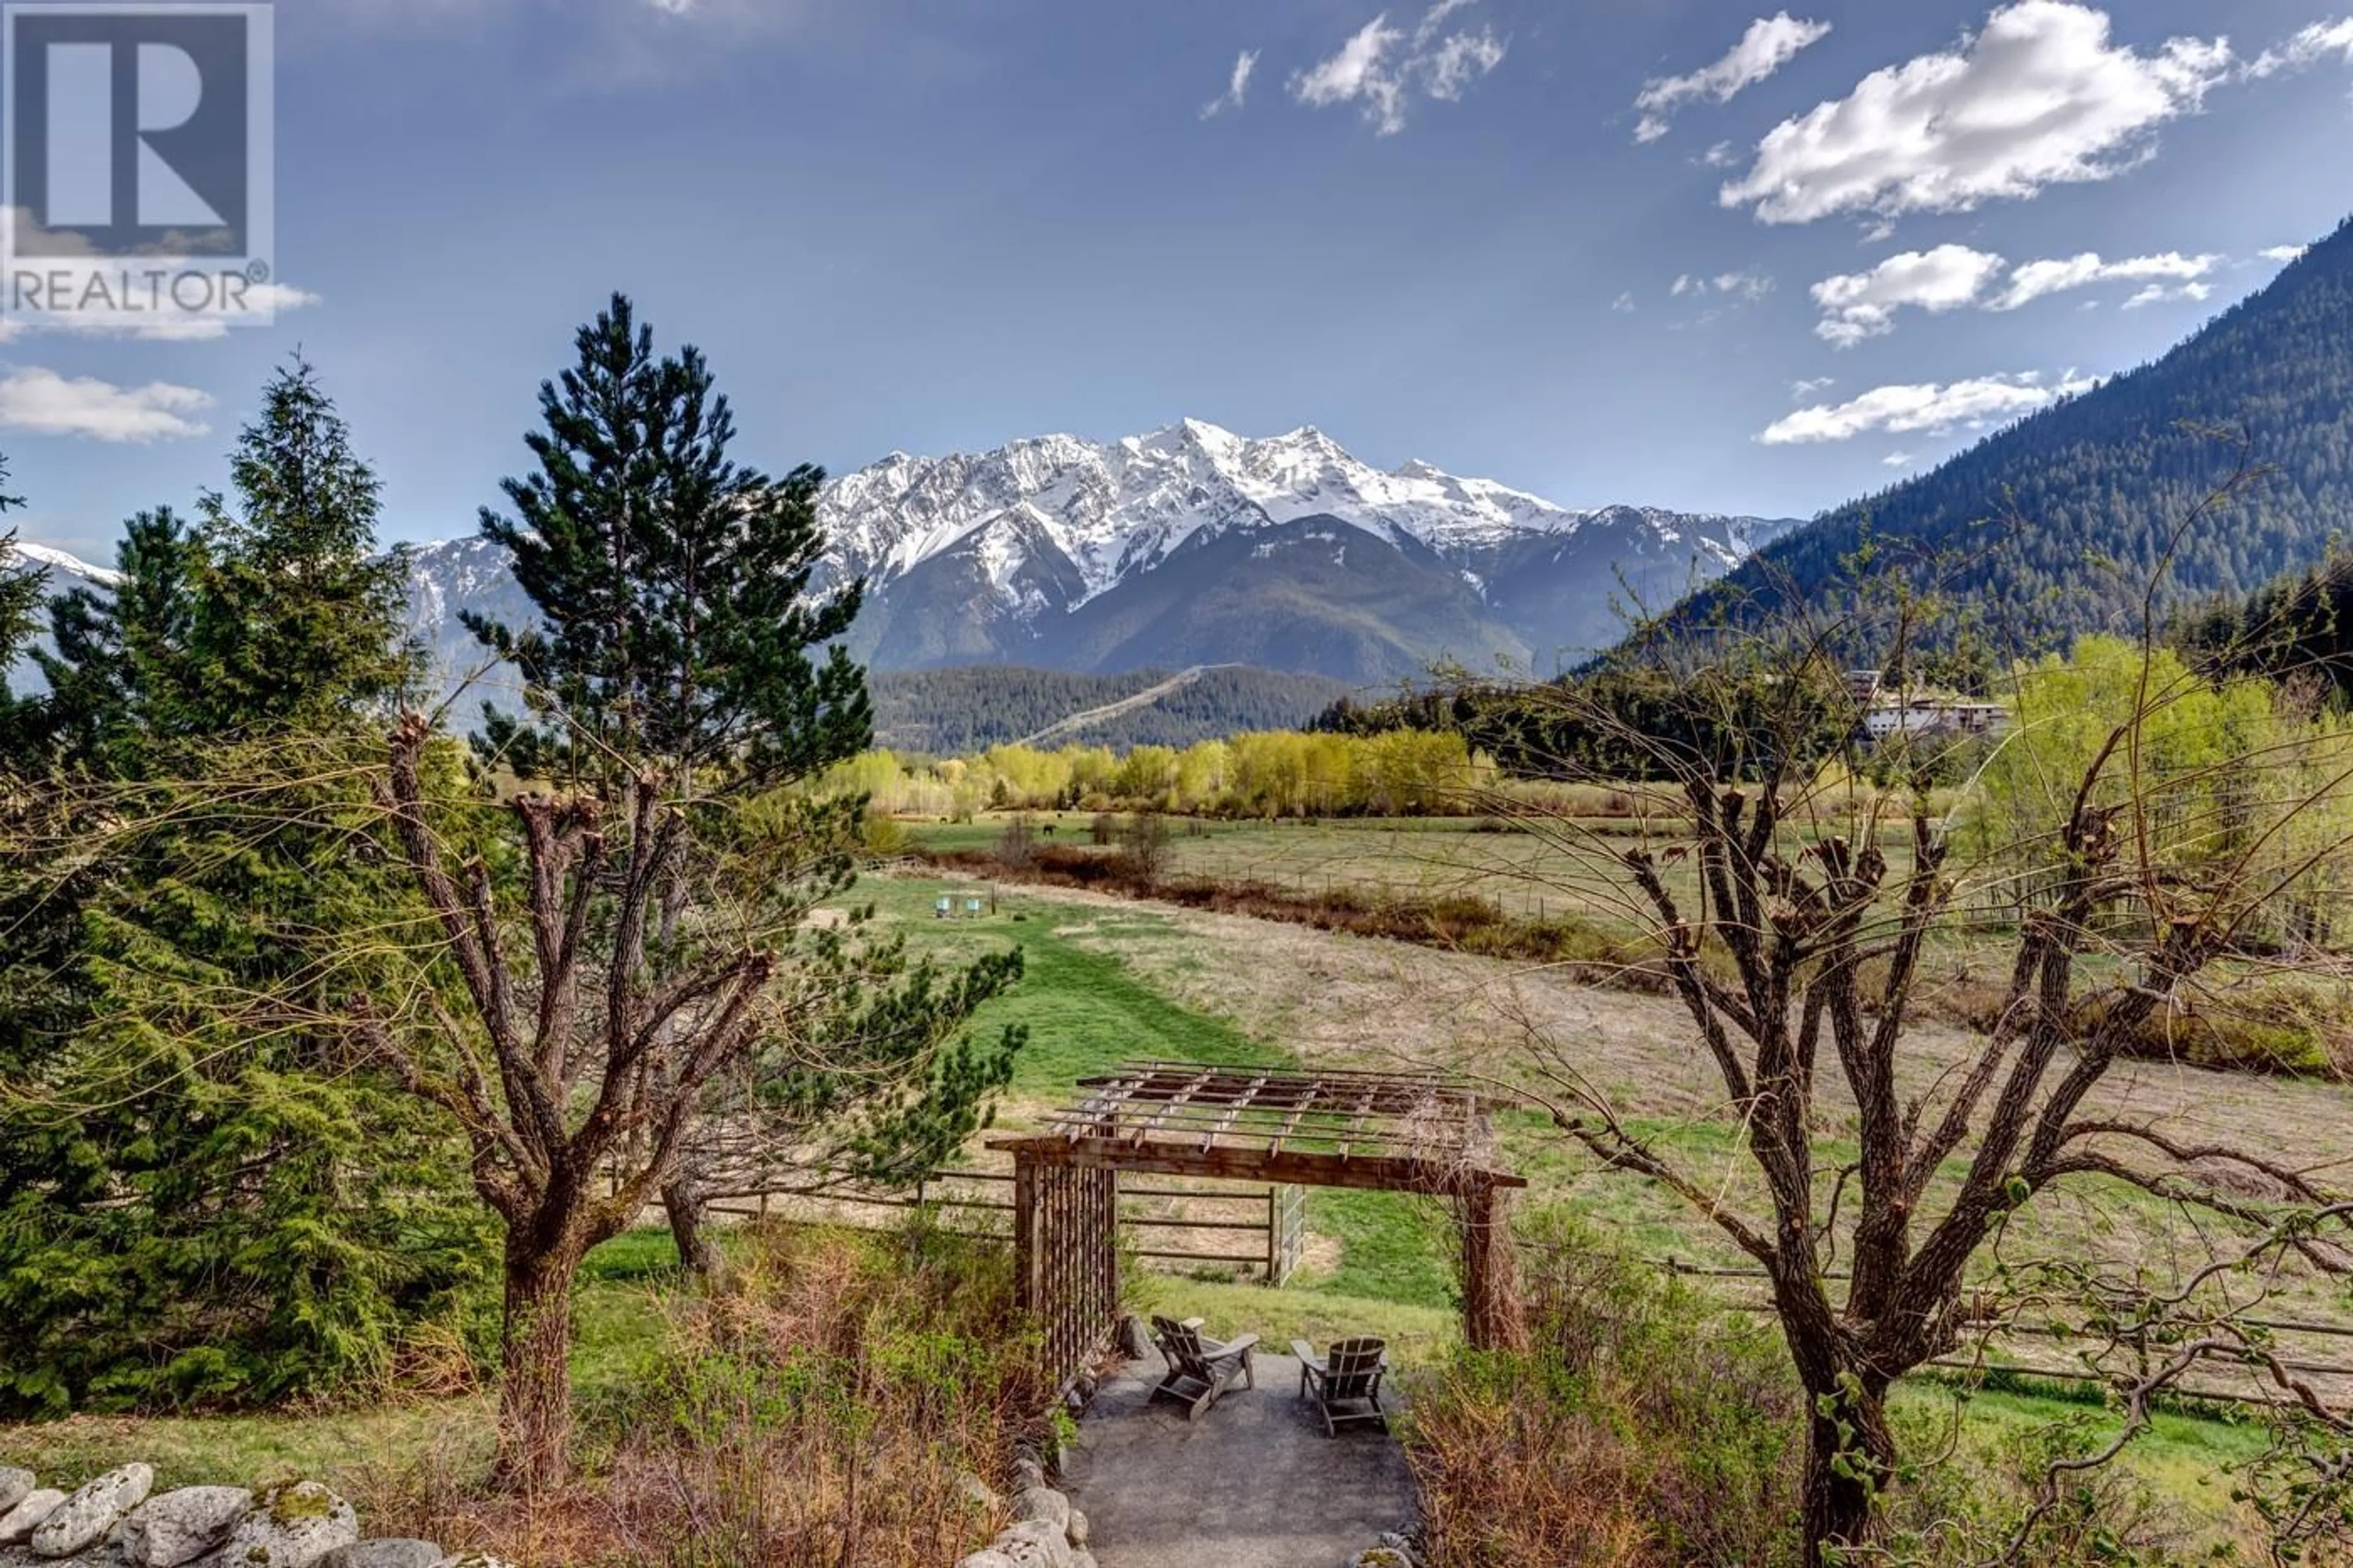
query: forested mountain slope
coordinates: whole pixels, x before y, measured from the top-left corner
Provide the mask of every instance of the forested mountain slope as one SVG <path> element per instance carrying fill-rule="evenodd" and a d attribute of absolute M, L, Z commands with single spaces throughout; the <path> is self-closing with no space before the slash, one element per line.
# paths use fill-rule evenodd
<path fill-rule="evenodd" d="M 997 666 L 968 667 L 871 674 L 878 745 L 939 755 L 963 754 L 1037 735 L 1085 715 L 1101 716 L 1052 736 L 1050 743 L 1103 745 L 1122 751 L 1138 744 L 1185 746 L 1241 731 L 1301 727 L 1348 689 L 1333 679 L 1229 665 L 1188 671 L 1181 681 L 1160 668 L 1102 675 Z M 1162 686 L 1169 689 L 1146 702 L 1128 704 Z"/>
<path fill-rule="evenodd" d="M 2084 631 L 2137 623 L 2147 579 L 2169 533 L 2246 461 L 2263 469 L 2237 498 L 2189 527 L 2165 591 L 2168 604 L 2247 590 L 2321 558 L 2332 536 L 2353 531 L 2353 222 L 2290 264 L 2270 287 L 2237 305 L 2160 359 L 2018 423 L 1923 476 L 1833 511 L 1771 543 L 1719 585 L 1701 590 L 1686 605 L 1701 611 L 1746 590 L 1770 603 L 1778 579 L 1811 599 L 1831 592 L 1865 534 L 1956 556 L 1941 579 L 1981 613 L 1994 646 L 2007 652 L 2050 646 Z"/>

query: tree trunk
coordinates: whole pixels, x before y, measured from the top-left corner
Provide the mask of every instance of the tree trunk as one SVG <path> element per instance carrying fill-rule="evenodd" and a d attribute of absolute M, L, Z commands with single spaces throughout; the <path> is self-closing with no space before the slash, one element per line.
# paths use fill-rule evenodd
<path fill-rule="evenodd" d="M 511 1232 L 506 1248 L 499 1449 L 496 1470 L 498 1484 L 508 1489 L 530 1492 L 561 1484 L 568 1473 L 570 1417 L 569 1373 L 572 1288 L 579 1259 L 578 1250 L 567 1245 L 551 1248 L 534 1248 L 526 1234 Z"/>
<path fill-rule="evenodd" d="M 1829 1394 L 1809 1394 L 1817 1404 L 1810 1422 L 1803 1506 L 1806 1563 L 1816 1568 L 1825 1561 L 1824 1547 L 1833 1544 L 1860 1545 L 1872 1534 L 1875 1500 L 1892 1475 L 1896 1456 L 1894 1438 L 1887 1419 L 1884 1385 L 1868 1379 L 1853 1381 Z"/>
<path fill-rule="evenodd" d="M 693 1172 L 684 1171 L 662 1190 L 662 1201 L 681 1261 L 690 1274 L 707 1282 L 717 1279 L 723 1268 L 723 1259 L 702 1224 L 703 1198 Z"/>

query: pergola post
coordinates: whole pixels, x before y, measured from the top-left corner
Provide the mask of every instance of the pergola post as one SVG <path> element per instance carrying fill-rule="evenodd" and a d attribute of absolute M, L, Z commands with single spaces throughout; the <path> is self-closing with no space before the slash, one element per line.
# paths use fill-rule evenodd
<path fill-rule="evenodd" d="M 1512 1349 L 1518 1338 L 1515 1257 L 1508 1214 L 1511 1189 L 1481 1177 L 1472 1179 L 1463 1206 L 1465 1340 L 1475 1350 Z"/>

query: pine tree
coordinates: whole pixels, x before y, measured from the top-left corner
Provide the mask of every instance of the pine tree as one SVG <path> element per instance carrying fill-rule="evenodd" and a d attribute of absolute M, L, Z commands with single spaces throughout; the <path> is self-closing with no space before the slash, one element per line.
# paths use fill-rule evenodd
<path fill-rule="evenodd" d="M 578 363 L 540 393 L 544 428 L 525 437 L 538 469 L 504 486 L 513 517 L 484 510 L 480 531 L 512 553 L 517 581 L 540 612 L 536 626 L 518 629 L 470 616 L 478 637 L 517 664 L 542 710 L 564 717 L 541 728 L 513 757 L 520 767 L 565 765 L 540 753 L 582 743 L 599 759 L 656 757 L 691 773 L 716 768 L 734 791 L 808 775 L 869 744 L 872 721 L 862 672 L 838 642 L 859 613 L 862 584 L 818 596 L 808 591 L 825 543 L 816 511 L 823 471 L 798 466 L 779 481 L 730 460 L 734 420 L 702 355 L 690 345 L 676 357 L 656 359 L 650 329 L 637 326 L 630 300 L 620 295 L 577 338 Z M 832 643 L 821 665 L 809 651 Z"/>

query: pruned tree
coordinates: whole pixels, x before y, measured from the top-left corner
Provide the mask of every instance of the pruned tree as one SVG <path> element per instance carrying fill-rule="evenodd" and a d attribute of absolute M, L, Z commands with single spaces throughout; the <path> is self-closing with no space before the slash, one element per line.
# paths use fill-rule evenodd
<path fill-rule="evenodd" d="M 1936 605 L 1906 568 L 1872 576 L 1827 610 L 1799 601 L 1744 628 L 1651 622 L 1595 678 L 1517 692 L 1540 733 L 1576 738 L 1545 771 L 1604 783 L 1636 796 L 1648 833 L 1599 832 L 1504 791 L 1487 803 L 1557 852 L 1562 890 L 1636 927 L 1650 964 L 1687 1016 L 1737 1136 L 1739 1178 L 1705 1172 L 1629 1118 L 1580 1068 L 1576 1043 L 1536 1036 L 1528 1087 L 1557 1127 L 1607 1168 L 1652 1178 L 1708 1220 L 1762 1270 L 1810 1408 L 1802 1521 L 1810 1561 L 1866 1542 L 1899 1458 L 1887 1404 L 1896 1382 L 2005 1317 L 1981 1267 L 1990 1242 L 2030 1226 L 2039 1200 L 2063 1184 L 2114 1182 L 2259 1230 L 2330 1197 L 2291 1152 L 2200 1137 L 2120 1110 L 2098 1093 L 2116 1064 L 2147 1049 L 2211 977 L 2242 971 L 2277 898 L 2347 847 L 2347 835 L 2299 833 L 2353 795 L 2353 749 L 2317 768 L 2304 710 L 2259 702 L 2263 720 L 2190 751 L 2154 743 L 2176 711 L 2211 699 L 2205 679 L 2162 656 L 2152 602 L 2118 702 L 2068 721 L 2091 729 L 2087 745 L 2037 752 L 2033 721 L 1998 742 L 2039 779 L 2048 814 L 2008 835 L 1979 818 L 1972 831 L 2000 839 L 1975 860 L 1957 854 L 1953 805 L 1936 792 L 1900 731 L 1875 756 L 1892 789 L 1868 784 L 1862 737 L 1868 687 L 1850 677 L 1855 650 L 1873 646 L 1896 668 Z M 1991 934 L 2002 979 L 1978 1041 L 1957 1060 L 1927 1050 L 1919 1026 L 1947 943 L 1982 916 L 1991 883 L 2027 888 L 2023 920 Z M 2294 1255 L 2328 1269 L 2348 1259 L 2336 1237 L 2292 1225 Z M 1609 776 L 1578 761 L 1620 759 Z"/>
<path fill-rule="evenodd" d="M 689 1265 L 716 1266 L 695 1219 L 716 1161 L 752 1151 L 757 1171 L 787 1149 L 836 1153 L 872 1169 L 939 1157 L 970 1133 L 1009 1076 L 1018 1031 L 977 1046 L 962 1033 L 975 1008 L 1020 973 L 1017 952 L 950 975 L 837 924 L 805 930 L 808 910 L 849 887 L 865 802 L 807 798 L 793 786 L 862 747 L 871 729 L 863 678 L 837 642 L 856 613 L 858 590 L 810 591 L 822 550 L 813 468 L 775 481 L 728 458 L 733 421 L 699 354 L 660 359 L 618 296 L 578 337 L 579 364 L 543 390 L 536 473 L 506 486 L 515 519 L 485 514 L 484 534 L 510 548 L 540 623 L 476 627 L 524 677 L 525 718 L 491 714 L 470 775 L 458 747 L 417 713 L 398 721 L 375 788 L 385 847 L 410 880 L 420 940 L 400 944 L 410 979 L 354 991 L 347 1016 L 369 1055 L 458 1121 L 472 1149 L 475 1186 L 504 1225 L 504 1327 L 500 1472 L 526 1489 L 557 1480 L 568 1466 L 570 1291 L 583 1257 L 661 1199 Z"/>

